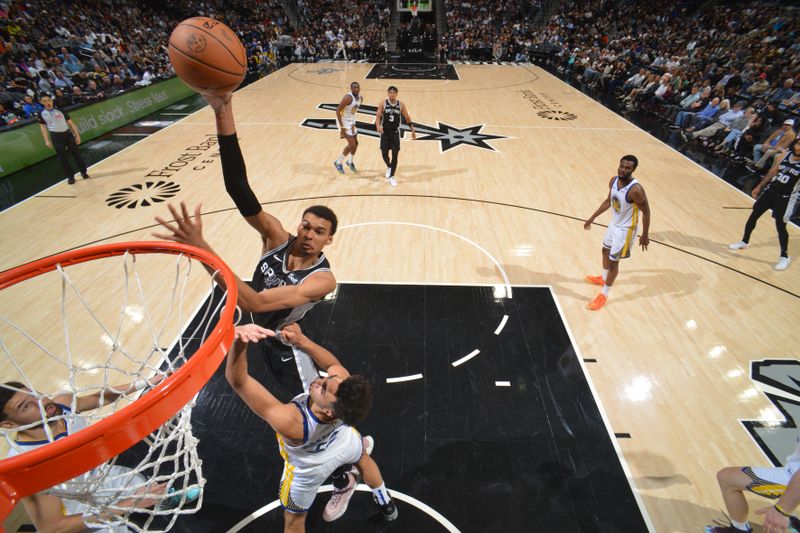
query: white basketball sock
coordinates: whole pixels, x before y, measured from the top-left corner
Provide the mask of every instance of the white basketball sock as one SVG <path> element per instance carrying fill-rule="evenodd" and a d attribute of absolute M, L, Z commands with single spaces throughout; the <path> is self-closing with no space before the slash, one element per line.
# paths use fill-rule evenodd
<path fill-rule="evenodd" d="M 608 297 L 610 290 L 611 287 L 605 284 L 604 285 L 602 290 L 602 294 Z"/>
<path fill-rule="evenodd" d="M 385 486 L 385 483 L 382 483 L 379 487 L 371 489 L 375 497 L 376 501 L 379 505 L 384 505 L 390 502 L 391 499 Z"/>
<path fill-rule="evenodd" d="M 344 154 L 342 154 L 337 158 L 336 162 L 338 163 L 341 163 L 345 157 Z"/>
<path fill-rule="evenodd" d="M 607 276 L 609 271 L 608 269 L 603 269 L 603 271 L 602 278 L 604 282 L 607 280 Z"/>
<path fill-rule="evenodd" d="M 751 531 L 751 527 L 747 521 L 743 522 L 738 522 L 734 520 L 731 519 L 731 524 L 737 529 L 743 531 Z"/>

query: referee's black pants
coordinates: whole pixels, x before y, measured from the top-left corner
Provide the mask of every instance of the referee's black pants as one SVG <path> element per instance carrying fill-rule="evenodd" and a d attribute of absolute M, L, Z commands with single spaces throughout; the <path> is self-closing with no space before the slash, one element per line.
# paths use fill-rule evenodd
<path fill-rule="evenodd" d="M 50 132 L 54 148 L 67 178 L 72 180 L 74 173 L 67 155 L 67 150 L 71 153 L 77 163 L 78 169 L 82 174 L 86 174 L 87 170 L 86 165 L 81 156 L 76 142 L 72 132 L 68 130 L 64 132 Z"/>

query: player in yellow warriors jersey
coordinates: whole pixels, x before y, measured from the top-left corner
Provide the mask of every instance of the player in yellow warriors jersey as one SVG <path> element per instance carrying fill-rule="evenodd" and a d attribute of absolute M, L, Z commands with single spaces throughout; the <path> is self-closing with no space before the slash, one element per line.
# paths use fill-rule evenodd
<path fill-rule="evenodd" d="M 638 164 L 638 159 L 632 155 L 625 155 L 620 162 L 617 175 L 609 181 L 609 194 L 590 218 L 585 221 L 584 228 L 589 231 L 595 218 L 612 207 L 612 218 L 603 241 L 602 256 L 603 272 L 602 276 L 586 276 L 586 280 L 594 284 L 603 286 L 602 292 L 595 297 L 588 305 L 589 310 L 598 310 L 604 306 L 608 298 L 610 290 L 616 279 L 619 271 L 619 260 L 629 257 L 637 229 L 639 218 L 642 218 L 643 230 L 638 242 L 644 251 L 648 248 L 649 240 L 650 208 L 644 189 L 632 175 Z"/>

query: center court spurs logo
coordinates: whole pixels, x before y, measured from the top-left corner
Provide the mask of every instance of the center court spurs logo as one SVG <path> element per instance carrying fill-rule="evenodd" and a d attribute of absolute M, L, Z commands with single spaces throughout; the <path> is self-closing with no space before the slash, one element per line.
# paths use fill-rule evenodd
<path fill-rule="evenodd" d="M 497 151 L 486 141 L 509 138 L 504 136 L 486 134 L 481 132 L 483 124 L 468 127 L 461 129 L 438 121 L 438 126 L 431 126 L 414 122 L 415 129 L 417 133 L 417 140 L 424 141 L 436 141 L 440 142 L 441 151 L 444 152 L 461 145 L 476 147 L 492 151 Z M 302 126 L 317 129 L 338 131 L 339 127 L 335 118 L 316 118 L 303 120 Z M 374 122 L 366 122 L 356 121 L 357 134 L 378 138 L 381 136 L 377 131 Z M 377 115 L 377 106 L 372 106 L 363 105 L 358 108 L 358 112 L 373 117 Z M 339 105 L 331 103 L 322 103 L 317 108 L 335 112 Z M 406 132 L 410 132 L 409 125 L 404 124 L 400 125 L 400 134 L 403 138 Z"/>

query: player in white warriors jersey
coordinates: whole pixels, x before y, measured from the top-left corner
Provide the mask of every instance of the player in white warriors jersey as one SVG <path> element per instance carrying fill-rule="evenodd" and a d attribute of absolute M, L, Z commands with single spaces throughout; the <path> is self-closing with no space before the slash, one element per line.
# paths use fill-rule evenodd
<path fill-rule="evenodd" d="M 92 531 L 96 533 L 126 533 L 130 530 L 119 517 L 129 514 L 132 508 L 148 508 L 160 503 L 162 509 L 174 507 L 181 501 L 178 493 L 165 499 L 168 483 L 146 478 L 134 469 L 110 463 L 103 463 L 83 474 L 49 489 L 20 499 L 37 531 L 61 531 L 65 532 Z M 42 447 L 78 432 L 89 426 L 89 420 L 83 413 L 108 405 L 122 395 L 156 385 L 166 376 L 158 375 L 146 380 L 139 380 L 132 383 L 107 387 L 97 392 L 76 397 L 71 393 L 62 393 L 50 397 L 34 392 L 20 382 L 6 382 L 0 385 L 0 429 L 14 433 L 7 457 L 13 457 Z M 187 501 L 196 500 L 200 494 L 199 489 L 193 488 L 184 493 Z M 103 505 L 107 510 L 100 514 L 94 514 L 92 503 L 105 502 L 114 505 Z"/>
<path fill-rule="evenodd" d="M 353 463 L 370 488 L 384 518 L 390 521 L 397 517 L 397 509 L 385 486 L 378 466 L 368 453 L 365 441 L 353 426 L 365 418 L 372 406 L 372 392 L 370 384 L 363 376 L 351 375 L 329 351 L 307 338 L 296 324 L 285 326 L 281 332 L 283 339 L 310 355 L 318 366 L 327 372 L 327 377 L 315 380 L 306 392 L 296 396 L 288 403 L 281 402 L 248 373 L 246 343 L 257 343 L 275 333 L 253 324 L 236 327 L 236 339 L 228 355 L 226 369 L 226 378 L 243 401 L 276 431 L 281 454 L 285 461 L 279 496 L 280 501 L 284 509 L 285 532 L 305 532 L 305 519 L 319 488 L 336 469 Z M 346 508 L 346 500 L 336 516 L 322 515 L 327 520 L 338 518 Z M 354 483 L 348 490 L 350 497 L 355 487 Z"/>
<path fill-rule="evenodd" d="M 650 207 L 643 188 L 633 176 L 633 171 L 638 167 L 638 159 L 632 155 L 626 155 L 621 159 L 617 175 L 609 181 L 609 194 L 600 206 L 584 224 L 584 229 L 589 230 L 595 218 L 612 207 L 612 218 L 603 241 L 602 256 L 603 272 L 602 276 L 586 276 L 586 280 L 594 284 L 603 286 L 602 292 L 587 305 L 590 310 L 598 310 L 606 303 L 610 289 L 618 275 L 620 259 L 629 258 L 640 216 L 643 224 L 643 230 L 638 242 L 644 251 L 648 248 L 649 241 Z"/>
<path fill-rule="evenodd" d="M 360 86 L 358 82 L 352 82 L 350 88 L 350 92 L 345 95 L 337 108 L 336 113 L 337 120 L 340 130 L 340 137 L 346 139 L 347 144 L 342 153 L 334 163 L 335 168 L 344 175 L 343 161 L 344 157 L 350 155 L 346 163 L 354 173 L 357 171 L 353 161 L 358 145 L 356 122 L 356 114 L 360 105 L 364 102 L 360 94 Z"/>

